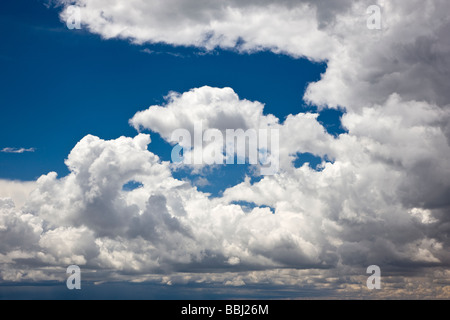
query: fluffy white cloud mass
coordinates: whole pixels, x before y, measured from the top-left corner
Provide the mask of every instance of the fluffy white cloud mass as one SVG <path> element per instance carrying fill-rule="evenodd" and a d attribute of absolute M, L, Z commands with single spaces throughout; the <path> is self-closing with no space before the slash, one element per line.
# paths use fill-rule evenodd
<path fill-rule="evenodd" d="M 90 135 L 82 139 L 71 152 L 66 163 L 72 173 L 59 179 L 54 172 L 39 178 L 25 205 L 18 210 L 9 199 L 0 200 L 0 280 L 12 281 L 62 279 L 61 268 L 76 263 L 86 270 L 101 272 L 90 276 L 93 281 L 119 279 L 138 281 L 155 280 L 166 282 L 219 282 L 232 286 L 259 283 L 271 283 L 331 289 L 343 295 L 377 294 L 381 296 L 449 297 L 450 167 L 450 96 L 447 83 L 450 75 L 450 4 L 447 0 L 377 1 L 270 1 L 194 1 L 75 0 L 61 2 L 80 5 L 83 26 L 104 37 L 130 39 L 137 44 L 160 42 L 201 47 L 207 50 L 217 47 L 247 52 L 266 50 L 328 63 L 320 81 L 308 85 L 304 99 L 323 108 L 346 108 L 342 121 L 348 132 L 335 137 L 329 135 L 317 120 L 317 114 L 292 114 L 283 121 L 263 113 L 263 102 L 253 102 L 237 96 L 233 89 L 202 87 L 181 94 L 171 93 L 165 104 L 139 112 L 129 122 L 137 129 L 148 129 L 159 134 L 168 141 L 173 130 L 180 128 L 191 130 L 195 122 L 203 121 L 205 128 L 232 129 L 275 127 L 280 130 L 280 171 L 253 184 L 250 179 L 226 190 L 220 198 L 210 198 L 187 182 L 173 178 L 171 164 L 162 161 L 152 153 L 150 136 L 145 134 L 108 141 Z M 365 290 L 365 269 L 372 264 L 380 265 L 383 273 L 384 289 L 373 294 Z M 306 165 L 296 169 L 292 162 L 299 151 L 330 158 L 333 162 L 324 162 L 319 172 Z M 371 30 L 366 27 L 367 7 L 374 3 L 382 8 L 382 30 Z M 143 185 L 131 191 L 122 188 L 131 180 Z M 254 209 L 235 204 L 241 201 L 255 203 Z M 64 9 L 60 16 L 65 20 L 69 13 Z"/>

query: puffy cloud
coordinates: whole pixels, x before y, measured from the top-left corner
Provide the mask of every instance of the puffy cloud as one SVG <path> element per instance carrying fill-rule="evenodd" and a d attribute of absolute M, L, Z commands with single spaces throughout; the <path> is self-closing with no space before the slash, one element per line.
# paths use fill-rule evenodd
<path fill-rule="evenodd" d="M 238 96 L 232 88 L 215 88 L 204 86 L 182 94 L 172 92 L 166 97 L 167 105 L 163 106 L 152 106 L 147 110 L 139 112 L 130 120 L 130 124 L 138 130 L 142 128 L 146 129 L 150 129 L 161 134 L 162 137 L 170 142 L 173 131 L 181 128 L 188 129 L 194 136 L 194 127 L 196 123 L 203 122 L 204 129 L 212 128 L 224 131 L 227 129 L 255 129 L 266 126 L 276 124 L 277 120 L 273 115 L 264 116 L 263 111 L 264 105 L 258 102 L 253 102 L 246 100 L 240 100 Z"/>
<path fill-rule="evenodd" d="M 188 160 L 183 164 L 194 164 L 197 168 L 210 164 L 222 164 L 228 161 L 227 156 L 234 154 L 250 159 L 253 149 L 257 158 L 263 159 L 257 153 L 265 152 L 267 157 L 277 156 L 278 152 L 275 143 L 271 143 L 272 129 L 279 130 L 278 119 L 272 115 L 263 115 L 264 105 L 256 101 L 241 100 L 232 88 L 215 88 L 204 86 L 182 94 L 173 92 L 166 97 L 167 103 L 163 106 L 152 106 L 147 110 L 139 112 L 130 120 L 130 124 L 138 130 L 143 129 L 148 129 L 158 133 L 167 141 L 172 144 L 178 144 L 183 147 L 183 157 Z M 248 148 L 245 143 L 239 144 L 238 139 L 234 140 L 234 133 L 238 133 L 239 129 L 243 136 L 248 136 Z M 259 129 L 267 130 L 262 135 L 268 142 L 264 143 L 261 139 Z M 251 164 L 259 164 L 258 159 L 252 159 Z M 228 147 L 232 145 L 234 152 L 228 152 Z M 229 135 L 228 129 L 232 131 L 233 135 Z"/>
<path fill-rule="evenodd" d="M 251 270 L 256 268 L 332 266 L 336 259 L 317 245 L 315 232 L 307 232 L 308 226 L 300 227 L 304 218 L 294 212 L 284 212 L 280 219 L 267 208 L 257 208 L 245 213 L 240 206 L 228 203 L 220 199 L 212 200 L 185 182 L 172 178 L 167 163 L 163 163 L 146 148 L 150 140 L 148 135 L 141 134 L 132 139 L 123 137 L 107 142 L 89 135 L 78 143 L 70 154 L 66 162 L 72 173 L 58 180 L 54 172 L 38 179 L 37 185 L 22 212 L 15 212 L 11 200 L 1 204 L 4 209 L 19 216 L 10 223 L 11 217 L 4 224 L 7 231 L 2 233 L 6 240 L 4 244 L 15 243 L 20 248 L 26 248 L 25 244 L 18 240 L 27 224 L 16 231 L 9 228 L 10 224 L 17 226 L 16 219 L 26 222 L 36 219 L 41 222 L 41 229 L 35 227 L 34 238 L 26 242 L 34 246 L 29 259 L 42 264 L 61 265 L 73 263 L 93 268 L 113 268 L 118 271 L 164 273 L 171 271 L 194 271 L 210 269 L 224 270 L 232 268 L 239 270 Z M 122 188 L 130 180 L 142 182 L 142 187 L 129 191 Z"/>
<path fill-rule="evenodd" d="M 68 266 L 72 264 L 83 266 L 93 257 L 98 256 L 98 248 L 95 242 L 94 233 L 85 227 L 74 228 L 72 227 L 58 227 L 60 228 L 53 229 L 41 234 L 41 236 L 38 243 L 41 249 L 47 253 L 43 258 L 46 263 L 61 266 Z"/>
<path fill-rule="evenodd" d="M 233 48 L 239 43 L 239 50 L 252 51 L 270 47 L 274 52 L 287 52 L 298 55 L 305 55 L 319 59 L 324 59 L 335 45 L 335 41 L 327 37 L 326 33 L 319 28 L 316 18 L 317 14 L 322 18 L 321 23 L 333 16 L 333 12 L 342 11 L 342 6 L 328 5 L 323 1 L 319 7 L 312 1 L 245 1 L 229 1 L 225 3 L 218 1 L 207 2 L 199 0 L 187 2 L 177 0 L 169 1 L 127 1 L 82 0 L 73 2 L 81 8 L 82 23 L 88 27 L 90 31 L 101 35 L 105 38 L 128 38 L 137 43 L 152 42 L 160 42 L 178 45 L 192 45 L 209 49 L 216 47 Z M 60 17 L 65 20 L 70 16 L 70 11 L 64 10 Z M 349 1 L 345 1 L 345 5 L 349 6 Z"/>
<path fill-rule="evenodd" d="M 438 125 L 446 116 L 446 111 L 423 102 L 405 102 L 394 94 L 385 104 L 362 110 L 361 114 L 349 113 L 342 119 L 349 132 L 333 138 L 319 125 L 316 114 L 301 114 L 288 117 L 282 124 L 273 116 L 268 117 L 280 130 L 283 165 L 277 174 L 252 183 L 250 179 L 225 191 L 223 197 L 209 198 L 188 183 L 172 178 L 169 163 L 163 162 L 147 148 L 151 141 L 147 134 L 139 134 L 134 138 L 123 137 L 108 141 L 88 135 L 76 145 L 65 162 L 72 172 L 59 180 L 54 172 L 40 178 L 23 211 L 14 214 L 22 221 L 40 221 L 33 238 L 27 241 L 31 251 L 23 252 L 29 257 L 18 260 L 56 266 L 75 263 L 94 269 L 112 269 L 122 277 L 128 274 L 168 274 L 169 280 L 181 273 L 204 272 L 208 281 L 222 281 L 231 285 L 247 283 L 251 280 L 233 280 L 218 274 L 224 271 L 239 272 L 244 279 L 255 269 L 275 270 L 279 268 L 349 270 L 353 273 L 371 264 L 383 264 L 385 272 L 393 272 L 392 266 L 443 267 L 448 265 L 446 230 L 440 223 L 447 219 L 442 214 L 448 206 L 444 201 L 439 208 L 433 201 L 447 192 L 446 179 L 423 179 L 423 175 L 447 174 L 449 148 L 443 131 Z M 134 117 L 131 122 L 139 121 L 168 139 L 171 130 L 184 125 L 175 122 L 210 121 L 227 110 L 233 117 L 242 117 L 244 125 L 255 126 L 265 121 L 260 103 L 240 100 L 232 90 L 203 87 L 178 96 L 163 106 L 154 106 Z M 314 152 L 319 155 L 332 155 L 334 162 L 324 164 L 323 170 L 317 172 L 306 166 L 295 168 L 292 163 L 292 155 L 298 152 Z M 18 247 L 4 249 L 7 256 L 19 248 L 28 248 L 12 235 L 17 233 L 4 233 L 9 243 L 19 243 Z M 415 199 L 417 188 L 405 190 L 405 186 L 426 182 L 429 192 Z M 253 202 L 257 206 L 249 211 L 235 201 Z M 424 173 L 420 164 L 432 160 L 436 165 Z M 130 190 L 122 187 L 130 181 L 138 182 L 141 187 Z M 184 115 L 167 125 L 168 113 Z M 2 206 L 15 213 L 12 201 L 5 201 Z M 249 106 L 242 115 L 241 103 Z M 7 266 L 12 266 L 16 260 L 9 258 Z M 192 113 L 185 113 L 184 107 L 193 108 Z M 408 117 L 402 116 L 405 110 L 409 110 Z M 203 111 L 196 113 L 195 106 Z M 220 107 L 224 100 L 227 107 Z"/>
<path fill-rule="evenodd" d="M 166 97 L 167 103 L 161 106 L 156 105 L 135 114 L 129 123 L 137 130 L 147 129 L 158 133 L 167 141 L 173 144 L 180 143 L 185 149 L 185 157 L 195 157 L 196 149 L 195 137 L 196 131 L 202 133 L 203 140 L 201 152 L 204 160 L 213 156 L 215 150 L 221 150 L 225 155 L 228 142 L 226 130 L 255 130 L 257 139 L 249 141 L 249 149 L 258 149 L 260 153 L 259 160 L 263 160 L 262 145 L 259 135 L 259 130 L 268 130 L 266 135 L 268 139 L 266 147 L 269 152 L 273 152 L 272 156 L 280 157 L 281 167 L 285 170 L 292 170 L 292 162 L 298 152 L 309 152 L 324 157 L 334 157 L 334 151 L 331 147 L 334 138 L 326 132 L 322 125 L 317 120 L 318 114 L 304 113 L 289 116 L 281 125 L 279 119 L 272 115 L 263 115 L 264 105 L 257 101 L 252 102 L 245 99 L 240 99 L 232 88 L 214 88 L 205 86 L 200 88 L 196 88 L 182 94 L 172 92 Z M 208 140 L 205 131 L 212 129 L 221 131 L 222 140 L 213 139 Z M 174 135 L 179 128 L 189 131 L 190 141 L 179 140 L 178 135 Z M 276 146 L 271 140 L 272 135 L 271 130 L 277 130 L 282 138 Z M 249 162 L 249 150 L 246 150 L 247 162 Z M 207 165 L 209 161 L 202 161 L 201 166 Z M 282 137 L 291 137 L 286 140 Z M 223 157 L 222 162 L 226 162 Z"/>
<path fill-rule="evenodd" d="M 327 70 L 320 81 L 310 85 L 305 95 L 306 99 L 317 105 L 333 107 L 342 106 L 350 110 L 356 110 L 376 104 L 383 104 L 389 96 L 396 93 L 406 100 L 424 101 L 444 107 L 450 103 L 448 91 L 442 87 L 449 75 L 449 63 L 448 58 L 449 48 L 448 33 L 449 25 L 444 13 L 450 7 L 447 1 L 412 1 L 407 4 L 400 1 L 371 1 L 381 7 L 382 30 L 370 30 L 364 27 L 367 16 L 362 15 L 369 4 L 364 1 L 355 2 L 352 9 L 345 15 L 339 16 L 336 23 L 326 31 L 340 39 L 341 49 L 333 51 L 328 61 Z"/>
<path fill-rule="evenodd" d="M 30 193 L 34 190 L 36 186 L 36 182 L 34 181 L 25 182 L 21 181 L 16 181 L 6 180 L 0 179 L 0 198 L 9 198 L 13 200 L 16 206 L 20 208 L 26 202 L 28 198 Z"/>
<path fill-rule="evenodd" d="M 447 178 L 450 173 L 450 164 L 444 160 L 450 156 L 450 147 L 446 135 L 446 131 L 450 118 L 450 110 L 440 108 L 436 105 L 423 102 L 402 100 L 398 94 L 394 94 L 382 105 L 375 105 L 370 108 L 366 107 L 359 113 L 348 113 L 343 118 L 343 124 L 348 128 L 349 132 L 360 139 L 360 144 L 364 146 L 371 158 L 371 162 L 383 163 L 393 171 L 404 175 L 403 180 L 398 180 L 400 184 L 399 189 L 395 194 L 399 196 L 405 204 L 412 206 L 423 206 L 427 208 L 444 208 L 449 206 L 448 197 L 450 185 Z"/>
<path fill-rule="evenodd" d="M 30 250 L 35 246 L 40 234 L 42 231 L 42 220 L 30 214 L 23 214 L 17 211 L 13 201 L 7 198 L 0 198 L 0 231 L 1 229 L 0 237 L 1 241 L 0 250 L 1 254 L 6 254 L 12 251 L 19 250 Z"/>

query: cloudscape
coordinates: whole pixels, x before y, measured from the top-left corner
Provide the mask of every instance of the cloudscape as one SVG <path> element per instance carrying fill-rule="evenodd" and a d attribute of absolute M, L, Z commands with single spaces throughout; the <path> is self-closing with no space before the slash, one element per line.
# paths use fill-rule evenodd
<path fill-rule="evenodd" d="M 80 267 L 83 286 L 79 293 L 89 298 L 108 297 L 114 290 L 119 298 L 367 298 L 450 299 L 450 92 L 448 84 L 450 77 L 450 3 L 445 0 L 386 1 L 382 0 L 332 1 L 290 0 L 275 1 L 127 0 L 28 1 L 0 4 L 2 47 L 0 51 L 1 81 L 0 198 L 0 298 L 39 296 L 39 291 L 71 298 L 66 283 L 68 266 Z M 368 266 L 379 266 L 381 287 L 370 288 Z M 245 133 L 243 141 L 230 139 L 231 134 Z"/>

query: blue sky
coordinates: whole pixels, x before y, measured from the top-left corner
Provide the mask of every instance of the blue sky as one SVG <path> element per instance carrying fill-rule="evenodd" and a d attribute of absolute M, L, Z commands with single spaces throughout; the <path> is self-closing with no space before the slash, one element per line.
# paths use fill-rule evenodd
<path fill-rule="evenodd" d="M 210 52 L 191 47 L 175 47 L 168 45 L 135 45 L 126 40 L 105 40 L 84 30 L 69 30 L 58 16 L 59 8 L 46 7 L 42 1 L 31 1 L 19 0 L 0 3 L 2 43 L 0 54 L 0 84 L 1 92 L 0 99 L 3 115 L 0 121 L 0 148 L 36 148 L 35 152 L 19 154 L 0 153 L 0 179 L 33 180 L 51 171 L 56 171 L 60 177 L 69 173 L 63 161 L 78 141 L 88 133 L 106 139 L 112 139 L 123 135 L 133 136 L 137 133 L 127 122 L 135 113 L 152 105 L 164 103 L 164 98 L 170 91 L 183 92 L 206 85 L 214 87 L 231 87 L 243 99 L 256 100 L 265 104 L 265 114 L 271 113 L 282 120 L 288 115 L 316 109 L 303 103 L 302 97 L 308 83 L 319 80 L 326 67 L 325 63 L 312 63 L 305 59 L 295 59 L 286 55 L 277 55 L 270 52 L 243 54 L 218 49 Z M 204 187 L 205 191 L 215 193 L 243 178 L 247 171 L 245 167 L 235 166 L 222 173 L 216 172 L 215 184 Z M 324 110 L 319 119 L 332 134 L 343 132 L 339 120 L 340 112 L 333 110 Z M 170 160 L 170 148 L 157 134 L 153 134 L 150 149 L 164 160 Z M 179 173 L 179 178 L 190 177 L 187 173 Z"/>

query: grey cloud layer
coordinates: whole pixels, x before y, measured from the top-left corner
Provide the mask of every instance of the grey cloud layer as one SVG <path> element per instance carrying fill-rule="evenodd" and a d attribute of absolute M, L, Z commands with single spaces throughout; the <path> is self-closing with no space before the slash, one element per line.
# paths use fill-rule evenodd
<path fill-rule="evenodd" d="M 418 295 L 449 297 L 448 285 L 450 200 L 450 112 L 447 85 L 450 69 L 449 23 L 446 14 L 450 8 L 448 1 L 374 1 L 382 7 L 383 30 L 367 30 L 366 23 L 368 1 L 281 1 L 245 2 L 163 1 L 79 0 L 84 26 L 106 38 L 128 38 L 135 42 L 163 42 L 175 45 L 232 48 L 242 39 L 237 49 L 250 52 L 265 49 L 329 63 L 319 82 L 309 84 L 304 99 L 322 107 L 343 107 L 348 111 L 341 120 L 349 132 L 336 138 L 327 134 L 314 114 L 291 115 L 284 121 L 263 114 L 263 104 L 238 97 L 231 88 L 197 88 L 182 94 L 172 93 L 164 106 L 153 106 L 135 115 L 129 122 L 136 128 L 153 130 L 169 141 L 171 132 L 179 128 L 192 129 L 193 123 L 202 119 L 207 127 L 218 128 L 224 119 L 243 128 L 263 128 L 269 125 L 280 129 L 281 172 L 253 184 L 248 180 L 225 191 L 222 197 L 211 199 L 187 183 L 173 178 L 170 164 L 162 162 L 146 148 L 151 145 L 149 135 L 105 141 L 89 135 L 80 141 L 68 157 L 69 176 L 58 179 L 54 173 L 41 177 L 24 207 L 16 209 L 10 200 L 2 200 L 0 207 L 0 260 L 2 281 L 40 280 L 56 278 L 54 267 L 76 263 L 90 270 L 103 270 L 105 279 L 157 279 L 164 282 L 217 281 L 232 285 L 269 282 L 334 289 L 338 292 L 357 294 L 366 283 L 359 278 L 369 264 L 380 264 L 386 275 L 387 289 L 381 295 L 408 295 L 415 282 Z M 295 168 L 292 163 L 297 152 L 308 152 L 332 159 L 333 163 L 323 163 L 323 171 L 315 171 L 306 166 Z M 142 182 L 142 187 L 125 192 L 121 187 L 130 181 Z M 234 201 L 254 202 L 257 207 L 249 212 Z M 270 206 L 275 209 L 275 215 L 268 209 L 257 206 Z M 305 277 L 311 281 L 308 285 L 298 277 Z M 445 285 L 436 289 L 436 279 Z M 48 266 L 43 269 L 30 266 Z"/>

